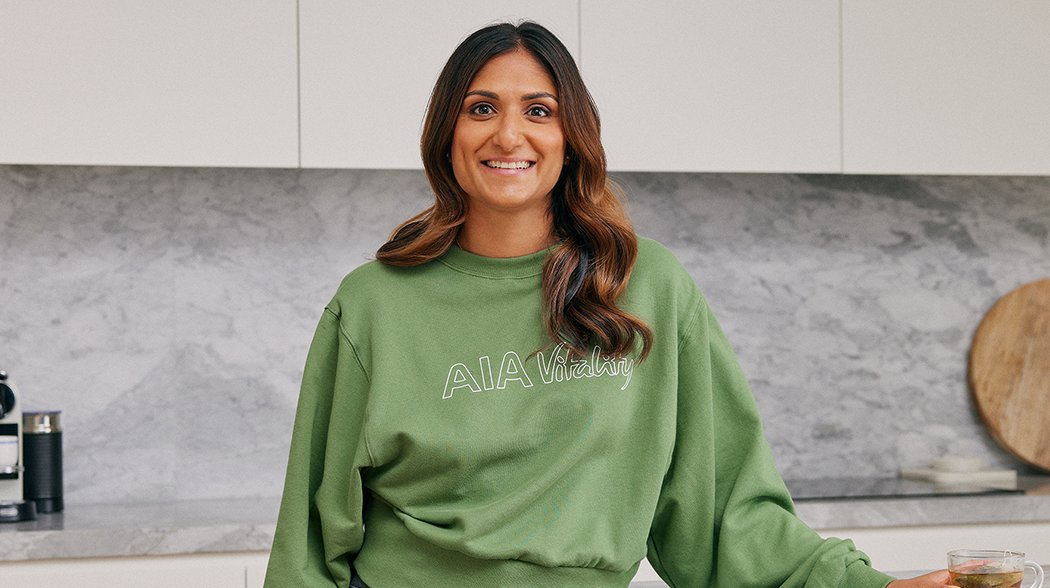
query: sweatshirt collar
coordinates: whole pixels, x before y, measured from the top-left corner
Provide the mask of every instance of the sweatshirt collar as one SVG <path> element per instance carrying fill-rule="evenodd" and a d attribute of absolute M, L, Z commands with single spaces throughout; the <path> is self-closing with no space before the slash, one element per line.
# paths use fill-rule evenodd
<path fill-rule="evenodd" d="M 556 245 L 524 256 L 505 258 L 485 257 L 466 251 L 454 243 L 438 260 L 447 266 L 457 271 L 481 277 L 501 279 L 509 279 L 533 277 L 542 274 L 544 265 L 550 253 Z"/>

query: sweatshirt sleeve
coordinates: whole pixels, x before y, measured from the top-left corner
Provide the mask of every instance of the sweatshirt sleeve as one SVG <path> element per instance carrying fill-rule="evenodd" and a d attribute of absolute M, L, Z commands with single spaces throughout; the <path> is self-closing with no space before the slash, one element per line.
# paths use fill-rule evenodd
<path fill-rule="evenodd" d="M 792 500 L 776 469 L 770 449 L 763 435 L 759 415 L 750 389 L 725 336 L 703 300 L 683 335 L 679 351 L 678 395 L 675 444 L 658 503 L 648 543 L 648 556 L 658 574 L 673 588 L 702 586 L 721 587 L 802 587 L 883 588 L 893 579 L 871 568 L 867 556 L 856 550 L 850 540 L 823 539 L 795 516 Z"/>
<path fill-rule="evenodd" d="M 341 328 L 338 316 L 329 308 L 323 314 L 308 353 L 295 419 L 285 483 L 275 534 L 264 583 L 265 588 L 348 587 L 350 579 L 350 562 L 363 543 L 362 509 L 364 497 L 360 470 L 370 465 L 363 430 L 368 384 L 367 376 L 350 341 Z"/>

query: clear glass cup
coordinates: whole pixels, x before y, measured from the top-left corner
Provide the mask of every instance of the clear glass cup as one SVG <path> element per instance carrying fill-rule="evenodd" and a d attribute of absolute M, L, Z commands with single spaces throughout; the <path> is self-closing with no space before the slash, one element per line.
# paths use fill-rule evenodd
<path fill-rule="evenodd" d="M 973 550 L 965 549 L 948 552 L 949 570 L 952 583 L 963 588 L 1021 588 L 1025 568 L 1031 568 L 1035 574 L 1035 583 L 1026 588 L 1042 588 L 1044 580 L 1044 573 L 1041 567 L 1033 561 L 1025 559 L 1025 553 L 995 550 Z"/>

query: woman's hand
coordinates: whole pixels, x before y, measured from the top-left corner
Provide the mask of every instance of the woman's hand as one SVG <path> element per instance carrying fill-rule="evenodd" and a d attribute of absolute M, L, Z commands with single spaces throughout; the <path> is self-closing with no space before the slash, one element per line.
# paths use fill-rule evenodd
<path fill-rule="evenodd" d="M 950 587 L 959 588 L 955 585 L 950 583 L 949 574 L 947 570 L 941 570 L 909 579 L 896 580 L 890 583 L 886 588 L 941 588 Z"/>

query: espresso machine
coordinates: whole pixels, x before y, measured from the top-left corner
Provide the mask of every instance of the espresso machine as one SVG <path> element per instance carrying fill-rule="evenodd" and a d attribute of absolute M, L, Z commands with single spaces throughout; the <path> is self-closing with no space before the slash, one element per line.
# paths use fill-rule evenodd
<path fill-rule="evenodd" d="M 23 457 L 23 417 L 16 392 L 5 371 L 0 371 L 0 523 L 32 520 L 36 518 L 36 507 L 34 502 L 24 500 L 25 471 Z"/>

